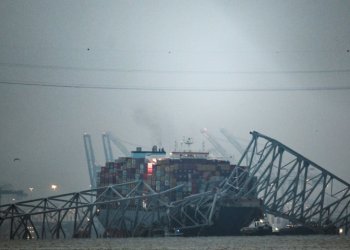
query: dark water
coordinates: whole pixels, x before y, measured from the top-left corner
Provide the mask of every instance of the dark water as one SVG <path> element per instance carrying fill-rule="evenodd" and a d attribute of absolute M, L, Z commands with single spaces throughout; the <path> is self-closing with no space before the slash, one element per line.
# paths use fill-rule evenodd
<path fill-rule="evenodd" d="M 0 241 L 0 249 L 125 249 L 179 249 L 215 249 L 219 250 L 232 249 L 350 249 L 350 237 L 346 236 L 336 236 L 315 235 L 311 236 L 257 236 L 245 237 L 241 236 L 237 237 L 198 237 L 192 238 L 178 237 L 156 238 L 138 238 L 116 239 L 80 239 L 58 240 L 35 240 L 21 241 L 17 240 L 13 241 Z"/>

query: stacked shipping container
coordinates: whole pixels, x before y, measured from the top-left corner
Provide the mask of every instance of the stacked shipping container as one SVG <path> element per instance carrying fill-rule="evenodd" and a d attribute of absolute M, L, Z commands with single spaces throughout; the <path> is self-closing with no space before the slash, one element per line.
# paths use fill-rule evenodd
<path fill-rule="evenodd" d="M 230 164 L 228 161 L 204 159 L 197 159 L 189 158 L 177 159 L 165 158 L 155 159 L 123 157 L 113 162 L 109 162 L 102 168 L 98 174 L 98 185 L 99 187 L 128 182 L 142 179 L 157 192 L 160 192 L 180 185 L 184 186 L 175 193 L 170 193 L 168 199 L 171 201 L 180 200 L 189 195 L 212 190 L 226 177 L 228 177 L 235 166 Z M 124 195 L 127 194 L 128 190 L 132 190 L 132 186 L 128 187 L 126 186 L 119 191 Z"/>

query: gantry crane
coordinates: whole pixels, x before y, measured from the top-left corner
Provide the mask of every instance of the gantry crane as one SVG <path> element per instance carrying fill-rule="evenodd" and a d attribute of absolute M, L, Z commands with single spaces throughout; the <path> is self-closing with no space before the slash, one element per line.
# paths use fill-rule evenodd
<path fill-rule="evenodd" d="M 102 135 L 102 139 L 104 151 L 105 157 L 106 162 L 112 162 L 114 159 L 112 150 L 111 146 L 110 137 L 108 134 L 104 133 Z"/>
<path fill-rule="evenodd" d="M 96 172 L 98 167 L 96 164 L 95 158 L 94 151 L 92 146 L 91 137 L 89 134 L 85 133 L 83 136 L 86 156 L 88 167 L 91 188 L 96 188 Z"/>
<path fill-rule="evenodd" d="M 83 136 L 84 140 L 84 144 L 87 162 L 91 186 L 92 188 L 96 188 L 97 186 L 96 181 L 97 175 L 97 171 L 100 166 L 97 165 L 91 139 L 91 137 L 89 134 L 85 133 Z M 120 139 L 112 134 L 111 132 L 106 132 L 102 134 L 102 139 L 104 151 L 105 158 L 106 162 L 113 162 L 114 160 L 111 144 L 111 140 L 125 156 L 130 156 L 129 150 L 122 144 Z"/>

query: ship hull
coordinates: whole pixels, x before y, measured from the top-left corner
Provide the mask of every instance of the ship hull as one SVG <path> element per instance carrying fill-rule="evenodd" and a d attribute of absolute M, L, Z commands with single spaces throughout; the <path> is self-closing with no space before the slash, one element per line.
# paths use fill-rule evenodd
<path fill-rule="evenodd" d="M 105 237 L 131 237 L 138 236 L 138 237 L 149 236 L 221 236 L 240 235 L 240 229 L 249 225 L 254 220 L 262 216 L 262 208 L 259 200 L 255 200 L 241 201 L 230 204 L 218 204 L 212 220 L 213 223 L 210 225 L 186 228 L 171 226 L 176 224 L 174 221 L 168 220 L 166 210 L 148 211 L 139 211 L 136 215 L 136 211 L 130 210 L 124 211 L 123 216 L 123 223 L 121 223 L 121 217 L 115 216 L 113 214 L 121 214 L 113 210 L 107 211 L 102 209 L 98 217 L 105 230 Z M 139 223 L 135 218 L 143 218 L 142 225 L 140 228 L 135 229 L 134 225 Z M 164 218 L 161 222 L 154 223 L 154 217 Z M 176 218 L 177 222 L 186 218 Z M 114 217 L 111 224 L 110 217 Z"/>
<path fill-rule="evenodd" d="M 220 211 L 220 215 L 214 220 L 214 224 L 204 230 L 198 235 L 205 236 L 219 236 L 240 235 L 240 229 L 248 225 L 256 218 L 260 216 L 261 212 L 260 208 L 246 207 L 222 207 Z"/>

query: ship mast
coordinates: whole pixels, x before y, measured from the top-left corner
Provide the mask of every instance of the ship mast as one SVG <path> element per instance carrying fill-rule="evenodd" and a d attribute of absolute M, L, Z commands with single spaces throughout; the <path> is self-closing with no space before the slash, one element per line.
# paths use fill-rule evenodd
<path fill-rule="evenodd" d="M 190 148 L 193 143 L 193 139 L 190 137 L 186 138 L 187 139 L 183 138 L 183 143 L 187 145 L 189 153 L 191 151 Z"/>

